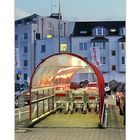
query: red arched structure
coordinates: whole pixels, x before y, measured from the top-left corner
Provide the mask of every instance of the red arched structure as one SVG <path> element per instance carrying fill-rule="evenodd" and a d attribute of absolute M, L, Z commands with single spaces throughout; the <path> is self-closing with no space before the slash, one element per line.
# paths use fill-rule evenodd
<path fill-rule="evenodd" d="M 73 57 L 78 59 L 85 63 L 96 75 L 98 84 L 99 94 L 99 113 L 100 123 L 102 123 L 102 115 L 104 114 L 102 114 L 104 102 L 104 93 L 105 95 L 104 86 L 104 79 L 102 74 L 98 68 L 93 64 L 88 61 L 84 58 L 76 54 L 70 53 L 56 53 L 58 54 L 54 54 L 46 58 L 38 64 L 33 73 L 30 81 L 30 111 L 29 109 L 30 115 L 30 122 L 32 119 L 32 90 L 34 87 L 35 86 L 34 81 L 35 79 L 40 78 L 39 75 L 36 76 L 36 74 L 39 70 L 42 64 L 45 67 L 49 67 L 45 65 L 46 61 L 50 59 L 51 58 L 58 56 L 64 56 L 64 55 L 69 57 Z M 70 79 L 65 80 L 70 82 L 72 80 L 68 80 L 71 79 L 74 74 L 77 70 L 78 69 L 74 69 L 72 72 L 74 73 L 70 75 L 72 76 L 68 78 Z M 49 70 L 44 69 L 40 71 L 43 73 L 45 70 L 48 74 L 49 72 Z M 56 65 L 55 59 L 54 61 L 50 61 L 49 64 L 52 64 L 54 62 Z M 57 71 L 59 71 L 58 69 Z M 64 74 L 63 76 L 65 76 Z M 62 79 L 61 81 L 63 81 Z M 53 73 L 54 75 L 54 72 Z M 39 80 L 38 81 L 39 83 Z"/>

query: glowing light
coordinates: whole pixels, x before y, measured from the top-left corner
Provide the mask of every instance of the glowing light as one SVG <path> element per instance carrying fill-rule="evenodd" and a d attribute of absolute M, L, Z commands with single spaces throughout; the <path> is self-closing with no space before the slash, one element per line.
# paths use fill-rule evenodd
<path fill-rule="evenodd" d="M 53 36 L 49 34 L 47 36 L 48 39 L 53 38 Z"/>
<path fill-rule="evenodd" d="M 67 44 L 60 44 L 60 49 L 62 52 L 66 52 L 67 50 Z"/>

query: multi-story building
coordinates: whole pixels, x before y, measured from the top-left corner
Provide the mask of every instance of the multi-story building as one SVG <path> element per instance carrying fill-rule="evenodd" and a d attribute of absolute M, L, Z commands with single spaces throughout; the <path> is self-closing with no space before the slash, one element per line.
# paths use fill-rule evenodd
<path fill-rule="evenodd" d="M 16 65 L 15 76 L 16 82 L 19 82 L 29 80 L 31 76 L 36 64 L 36 60 L 38 56 L 38 53 L 36 57 L 36 53 L 38 50 L 37 46 L 36 45 L 38 39 L 38 41 L 43 40 L 41 41 L 46 40 L 50 38 L 58 38 L 59 35 L 64 38 L 69 38 L 73 30 L 71 27 L 73 27 L 73 23 L 62 20 L 60 20 L 60 33 L 59 30 L 59 18 L 58 20 L 59 15 L 57 14 L 52 14 L 51 16 L 47 17 L 42 17 L 38 15 L 35 14 L 28 17 L 21 19 L 15 21 L 15 47 L 16 59 L 15 57 Z M 43 52 L 37 52 L 40 53 L 43 55 Z M 52 51 L 51 53 L 55 53 L 55 50 L 54 52 Z M 54 46 L 56 47 L 60 46 L 57 44 L 58 46 Z M 55 44 L 53 41 L 52 43 Z M 48 45 L 49 44 L 45 45 L 48 46 Z"/>
<path fill-rule="evenodd" d="M 100 69 L 104 76 L 106 82 L 113 80 L 113 79 L 119 81 L 125 82 L 125 22 L 123 21 L 99 21 L 97 22 L 76 22 L 75 25 L 72 37 L 71 38 L 72 52 L 75 53 L 79 54 L 95 64 Z"/>
<path fill-rule="evenodd" d="M 29 17 L 16 21 L 16 35 L 15 37 L 16 41 L 16 45 L 19 49 L 20 59 L 20 71 L 17 67 L 16 77 L 17 79 L 19 74 L 24 75 L 19 80 L 25 80 L 29 79 L 36 65 L 45 58 L 51 55 L 59 52 L 59 48 L 61 52 L 69 52 L 74 53 L 80 55 L 95 64 L 100 69 L 103 74 L 106 82 L 110 81 L 114 79 L 118 81 L 125 82 L 125 21 L 113 21 L 79 22 L 68 22 L 61 20 L 60 33 L 60 39 L 59 37 L 59 20 L 53 16 L 47 17 L 41 17 L 37 15 L 32 15 L 34 16 Z M 80 74 L 75 76 L 72 80 L 79 81 L 89 78 L 92 75 L 86 74 Z M 60 40 L 60 48 L 59 47 L 59 38 Z M 23 23 L 20 26 L 19 22 Z M 32 22 L 26 22 L 29 20 Z M 26 38 L 28 33 L 28 39 Z"/>

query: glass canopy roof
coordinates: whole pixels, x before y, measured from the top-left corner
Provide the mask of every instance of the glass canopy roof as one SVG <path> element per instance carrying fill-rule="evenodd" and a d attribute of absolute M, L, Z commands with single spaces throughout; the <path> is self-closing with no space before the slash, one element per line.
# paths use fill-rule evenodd
<path fill-rule="evenodd" d="M 49 57 L 39 64 L 34 73 L 32 79 L 32 89 L 41 88 L 49 86 L 54 86 L 60 84 L 70 84 L 71 80 L 75 73 L 79 71 L 81 73 L 93 73 L 93 72 L 88 64 L 81 59 L 71 55 L 65 54 L 60 54 L 58 55 L 54 55 L 53 57 Z"/>

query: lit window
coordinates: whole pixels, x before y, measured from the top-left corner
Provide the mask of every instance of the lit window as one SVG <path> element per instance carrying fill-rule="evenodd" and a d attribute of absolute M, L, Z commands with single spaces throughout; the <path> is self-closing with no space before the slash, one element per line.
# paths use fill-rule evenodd
<path fill-rule="evenodd" d="M 48 34 L 47 37 L 49 39 L 54 37 L 50 34 Z"/>
<path fill-rule="evenodd" d="M 116 65 L 112 65 L 112 71 L 115 71 L 116 69 Z"/>
<path fill-rule="evenodd" d="M 116 32 L 116 29 L 110 29 L 110 32 Z"/>
<path fill-rule="evenodd" d="M 80 31 L 80 34 L 86 34 L 88 32 L 86 31 Z"/>
<path fill-rule="evenodd" d="M 125 64 L 125 57 L 122 57 L 122 64 Z"/>
<path fill-rule="evenodd" d="M 25 40 L 28 39 L 28 33 L 24 33 L 24 38 Z"/>
<path fill-rule="evenodd" d="M 41 53 L 45 53 L 46 49 L 46 46 L 45 45 L 41 45 Z"/>
<path fill-rule="evenodd" d="M 65 52 L 67 52 L 67 44 L 60 44 L 60 51 Z"/>
<path fill-rule="evenodd" d="M 115 56 L 116 55 L 116 51 L 114 49 L 111 54 L 113 55 L 111 56 Z"/>

